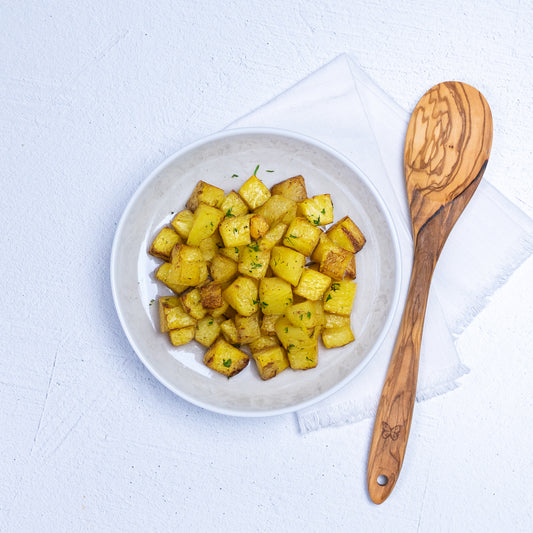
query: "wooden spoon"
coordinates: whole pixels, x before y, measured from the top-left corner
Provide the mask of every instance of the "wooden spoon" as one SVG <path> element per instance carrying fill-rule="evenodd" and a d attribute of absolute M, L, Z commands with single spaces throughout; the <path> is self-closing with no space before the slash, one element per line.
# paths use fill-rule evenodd
<path fill-rule="evenodd" d="M 367 473 L 367 481 L 370 498 L 377 504 L 381 503 L 390 495 L 399 475 L 408 439 L 416 393 L 420 349 L 425 312 L 432 275 L 439 256 L 450 231 L 471 198 L 479 183 L 486 167 L 492 142 L 492 118 L 489 106 L 481 93 L 471 86 L 457 82 L 444 82 L 430 89 L 421 99 L 413 111 L 407 130 L 404 155 L 404 166 L 414 242 L 414 262 L 404 312 L 390 362 L 377 412 L 370 449 Z"/>

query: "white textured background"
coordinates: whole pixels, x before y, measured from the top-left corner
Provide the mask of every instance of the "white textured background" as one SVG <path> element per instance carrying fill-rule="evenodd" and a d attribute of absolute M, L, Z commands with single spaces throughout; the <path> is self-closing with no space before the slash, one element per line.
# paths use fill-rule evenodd
<path fill-rule="evenodd" d="M 532 154 L 533 6 L 527 1 L 424 2 L 406 1 L 153 1 L 133 2 L 96 0 L 92 2 L 3 2 L 0 8 L 0 132 L 2 282 L 0 384 L 0 531 L 532 531 L 533 525 L 531 429 L 533 425 L 532 259 L 522 266 L 462 336 L 459 345 L 464 363 L 472 369 L 456 392 L 417 405 L 406 460 L 394 494 L 379 508 L 367 498 L 365 476 L 371 422 L 300 435 L 293 415 L 252 420 L 228 418 L 203 411 L 172 395 L 149 375 L 126 342 L 111 302 L 108 270 L 111 241 L 122 210 L 142 179 L 158 164 L 182 145 L 219 129 L 278 94 L 337 55 L 351 51 L 365 71 L 404 108 L 411 109 L 423 92 L 435 83 L 453 78 L 479 87 L 491 105 L 495 125 L 492 155 L 485 177 L 533 217 Z"/>

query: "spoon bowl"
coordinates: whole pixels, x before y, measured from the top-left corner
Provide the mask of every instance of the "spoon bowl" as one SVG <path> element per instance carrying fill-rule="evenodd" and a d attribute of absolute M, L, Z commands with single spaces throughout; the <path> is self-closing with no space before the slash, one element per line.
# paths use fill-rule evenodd
<path fill-rule="evenodd" d="M 459 82 L 444 82 L 433 87 L 420 99 L 411 116 L 406 135 L 404 155 L 404 167 L 414 243 L 414 260 L 406 302 L 395 345 L 393 349 L 376 416 L 368 461 L 367 482 L 370 497 L 377 504 L 381 503 L 390 495 L 399 476 L 409 435 L 415 400 L 421 341 L 428 295 L 433 272 L 448 235 L 474 193 L 486 168 L 492 142 L 492 118 L 490 109 L 483 95 L 473 87 Z"/>

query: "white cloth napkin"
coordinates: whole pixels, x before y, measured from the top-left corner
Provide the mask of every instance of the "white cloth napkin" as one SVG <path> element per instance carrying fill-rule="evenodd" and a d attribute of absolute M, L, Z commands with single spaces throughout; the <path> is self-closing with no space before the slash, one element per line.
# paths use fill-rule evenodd
<path fill-rule="evenodd" d="M 400 304 L 387 337 L 376 355 L 363 372 L 342 389 L 326 399 L 297 413 L 301 431 L 306 432 L 329 426 L 354 422 L 374 416 L 402 313 L 412 264 L 413 247 L 403 171 L 403 143 L 409 115 L 390 99 L 358 66 L 351 56 L 343 54 L 260 108 L 231 124 L 229 128 L 269 126 L 298 132 L 315 138 L 331 146 L 352 160 L 372 181 L 385 200 L 397 224 L 402 252 L 402 280 Z M 454 389 L 458 386 L 457 380 L 469 370 L 461 363 L 455 344 L 457 337 L 484 306 L 488 298 L 533 251 L 533 221 L 489 184 L 486 178 L 490 169 L 490 160 L 488 169 L 472 200 L 452 231 L 435 270 L 424 327 L 417 393 L 417 400 L 421 401 Z"/>

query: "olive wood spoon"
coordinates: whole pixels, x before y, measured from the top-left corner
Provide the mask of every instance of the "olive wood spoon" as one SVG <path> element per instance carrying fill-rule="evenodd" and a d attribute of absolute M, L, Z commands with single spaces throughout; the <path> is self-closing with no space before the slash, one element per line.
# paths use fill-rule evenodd
<path fill-rule="evenodd" d="M 492 140 L 492 118 L 489 106 L 481 93 L 471 86 L 457 82 L 444 82 L 433 87 L 420 99 L 411 116 L 406 135 L 404 154 L 404 167 L 414 243 L 414 260 L 405 307 L 379 402 L 370 448 L 367 473 L 368 492 L 373 502 L 380 504 L 390 495 L 399 476 L 409 435 L 415 399 L 422 332 L 428 295 L 433 271 L 448 235 L 478 186 L 488 161 Z"/>

